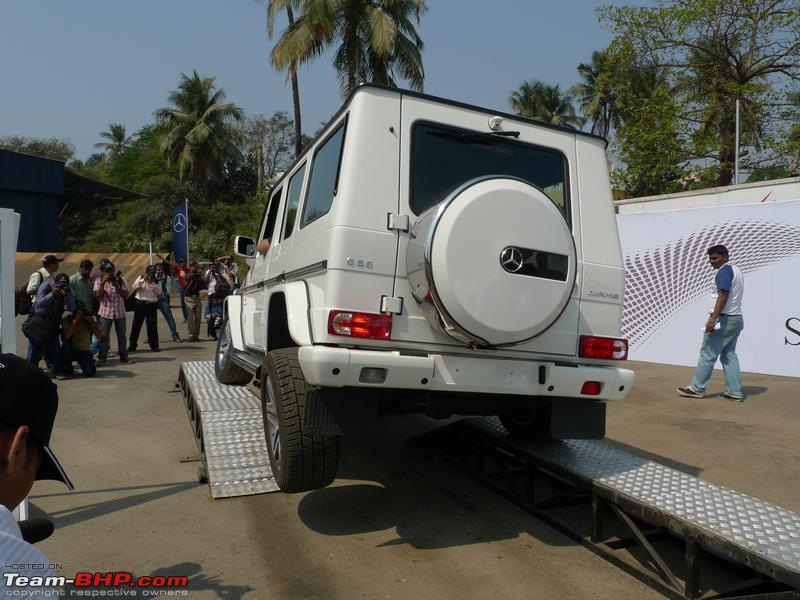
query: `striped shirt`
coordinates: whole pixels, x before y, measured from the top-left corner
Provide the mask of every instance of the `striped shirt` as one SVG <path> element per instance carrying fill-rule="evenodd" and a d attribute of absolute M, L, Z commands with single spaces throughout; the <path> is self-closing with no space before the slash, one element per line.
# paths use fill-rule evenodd
<path fill-rule="evenodd" d="M 94 280 L 93 292 L 98 292 L 101 288 L 105 291 L 100 300 L 100 306 L 98 312 L 98 316 L 108 319 L 122 319 L 126 315 L 124 298 L 119 293 L 112 283 L 108 282 L 103 284 L 101 275 Z M 127 283 L 123 277 L 120 289 L 128 291 Z"/>
<path fill-rule="evenodd" d="M 7 575 L 13 573 L 26 577 L 55 577 L 55 572 L 50 566 L 49 560 L 36 548 L 23 540 L 19 527 L 10 511 L 4 506 L 0 504 L 0 563 L 4 568 L 4 576 L 0 578 L 0 598 L 15 595 L 14 590 L 24 590 L 25 598 L 33 598 L 52 597 L 54 586 L 44 586 L 36 587 L 9 585 Z"/>

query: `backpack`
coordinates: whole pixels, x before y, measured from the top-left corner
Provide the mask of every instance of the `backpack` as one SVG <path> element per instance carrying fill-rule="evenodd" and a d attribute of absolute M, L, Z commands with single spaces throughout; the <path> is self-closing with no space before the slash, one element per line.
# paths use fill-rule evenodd
<path fill-rule="evenodd" d="M 35 294 L 27 294 L 27 283 L 26 285 L 15 289 L 15 315 L 27 315 L 31 310 L 35 302 Z M 37 271 L 37 275 L 39 276 L 39 282 L 37 285 L 37 290 L 43 281 L 43 277 L 41 273 Z"/>

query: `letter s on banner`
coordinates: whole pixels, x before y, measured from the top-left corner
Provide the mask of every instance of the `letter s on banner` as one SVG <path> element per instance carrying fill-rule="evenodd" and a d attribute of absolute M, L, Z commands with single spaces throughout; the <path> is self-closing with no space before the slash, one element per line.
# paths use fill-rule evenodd
<path fill-rule="evenodd" d="M 791 317 L 786 320 L 785 326 L 787 330 L 788 330 L 800 338 L 800 329 L 796 329 L 789 324 L 793 321 L 797 322 L 797 326 L 800 327 L 800 319 L 795 317 Z M 785 337 L 784 339 L 785 345 L 789 345 L 796 346 L 800 345 L 800 339 L 796 342 L 791 342 Z"/>

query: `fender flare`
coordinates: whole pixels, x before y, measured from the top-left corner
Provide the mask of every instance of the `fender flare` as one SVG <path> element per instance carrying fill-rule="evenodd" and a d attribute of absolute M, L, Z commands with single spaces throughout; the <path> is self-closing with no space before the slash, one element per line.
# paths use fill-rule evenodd
<path fill-rule="evenodd" d="M 231 342 L 236 350 L 244 350 L 244 342 L 241 325 L 242 295 L 233 294 L 226 297 L 223 303 L 223 316 L 228 319 L 230 324 Z"/>
<path fill-rule="evenodd" d="M 305 346 L 313 344 L 310 325 L 308 291 L 306 281 L 296 281 L 282 284 L 274 290 L 272 296 L 278 293 L 283 293 L 285 301 L 287 325 L 290 336 L 296 345 Z"/>

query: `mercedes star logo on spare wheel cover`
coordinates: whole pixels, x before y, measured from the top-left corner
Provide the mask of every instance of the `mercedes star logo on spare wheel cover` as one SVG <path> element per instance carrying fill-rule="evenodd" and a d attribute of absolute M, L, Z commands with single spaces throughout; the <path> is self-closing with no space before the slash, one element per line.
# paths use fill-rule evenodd
<path fill-rule="evenodd" d="M 183 232 L 186 228 L 186 219 L 184 215 L 179 213 L 180 214 L 175 215 L 174 220 L 173 226 L 175 231 L 179 233 Z"/>
<path fill-rule="evenodd" d="M 503 268 L 510 273 L 514 273 L 520 270 L 523 265 L 523 257 L 522 253 L 518 248 L 509 246 L 502 250 L 500 257 L 500 261 Z"/>

